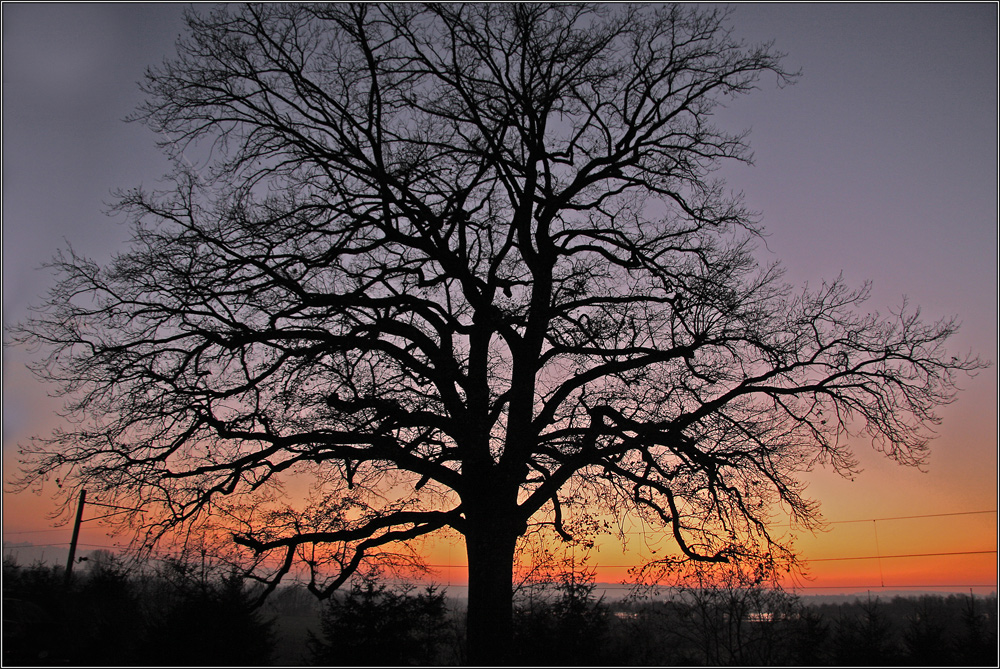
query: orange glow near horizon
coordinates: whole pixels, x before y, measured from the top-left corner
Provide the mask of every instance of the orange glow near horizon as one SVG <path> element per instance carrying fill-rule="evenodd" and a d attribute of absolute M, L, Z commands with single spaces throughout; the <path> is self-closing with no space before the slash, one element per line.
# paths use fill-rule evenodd
<path fill-rule="evenodd" d="M 892 510 L 849 518 L 827 515 L 827 529 L 816 533 L 799 532 L 793 544 L 805 571 L 804 577 L 785 579 L 783 587 L 804 594 L 835 594 L 859 591 L 932 590 L 985 593 L 997 591 L 997 518 L 995 506 L 987 504 L 983 508 L 894 515 Z M 49 562 L 61 565 L 72 529 L 71 522 L 55 528 L 49 515 L 53 508 L 50 498 L 29 493 L 13 494 L 5 491 L 3 508 L 4 556 L 31 552 L 41 547 Z M 625 590 L 622 584 L 635 581 L 631 569 L 675 551 L 670 537 L 647 530 L 628 533 L 625 541 L 609 535 L 599 537 L 593 549 L 569 551 L 578 566 L 592 571 L 596 582 Z M 465 545 L 455 531 L 427 537 L 419 548 L 429 570 L 420 580 L 439 585 L 461 588 L 468 584 Z M 101 513 L 97 506 L 89 507 L 81 532 L 78 555 L 101 548 L 115 550 L 123 545 L 123 540 L 108 535 L 106 528 L 93 521 Z M 830 506 L 837 512 L 842 505 L 832 498 Z"/>
<path fill-rule="evenodd" d="M 941 436 L 933 445 L 927 473 L 902 467 L 858 445 L 856 449 L 866 470 L 852 481 L 821 469 L 806 475 L 809 496 L 820 501 L 828 528 L 815 534 L 797 531 L 794 545 L 808 576 L 783 584 L 805 594 L 830 594 L 869 590 L 935 590 L 986 593 L 997 591 L 996 441 L 995 388 L 987 387 L 987 392 L 971 394 L 958 405 L 947 408 Z M 72 529 L 71 518 L 62 527 L 55 527 L 49 515 L 54 508 L 50 486 L 42 496 L 29 493 L 13 493 L 6 486 L 3 495 L 3 526 L 4 556 L 17 554 L 28 564 L 42 554 L 50 563 L 63 564 Z M 602 537 L 591 551 L 574 554 L 579 564 L 593 570 L 596 582 L 617 586 L 631 579 L 630 569 L 675 551 L 669 536 L 636 530 L 624 542 L 612 536 Z M 437 534 L 425 540 L 420 550 L 430 571 L 421 579 L 444 586 L 467 585 L 465 545 L 453 532 Z M 78 549 L 80 556 L 101 548 L 115 550 L 123 541 L 107 535 L 107 529 L 90 520 L 100 514 L 95 506 L 86 512 Z M 17 432 L 5 434 L 4 462 L 5 480 L 17 467 L 15 444 L 26 436 Z M 35 427 L 54 422 L 50 413 L 46 422 L 33 421 Z"/>
<path fill-rule="evenodd" d="M 996 514 L 990 513 L 955 515 L 927 518 L 836 523 L 828 532 L 797 541 L 805 576 L 783 579 L 782 587 L 802 594 L 834 594 L 865 590 L 912 590 L 973 591 L 983 594 L 997 591 Z M 581 550 L 578 565 L 594 572 L 595 582 L 615 586 L 635 581 L 632 569 L 655 556 L 627 545 L 624 549 L 618 539 L 607 537 L 585 554 Z M 431 570 L 424 580 L 441 585 L 466 585 L 467 577 L 464 547 L 457 538 L 429 545 L 425 557 Z M 880 534 L 877 546 L 873 535 L 876 525 Z M 934 534 L 933 541 L 928 541 L 928 531 Z"/>
<path fill-rule="evenodd" d="M 800 594 L 833 594 L 864 590 L 927 590 L 991 592 L 997 591 L 996 512 L 894 520 L 834 522 L 826 533 L 799 538 L 796 544 L 805 572 L 805 578 L 787 578 L 781 585 Z M 48 548 L 49 562 L 61 565 L 72 528 L 71 523 L 55 529 L 44 515 L 46 499 L 29 495 L 15 501 L 9 495 L 4 506 L 4 554 L 17 556 L 21 544 Z M 631 569 L 662 554 L 653 555 L 637 541 L 628 541 L 624 547 L 619 539 L 605 536 L 589 551 L 580 550 L 575 556 L 577 565 L 593 572 L 595 582 L 615 587 L 635 580 Z M 420 580 L 441 586 L 462 588 L 468 581 L 464 543 L 456 533 L 428 538 L 420 549 L 429 570 Z M 81 529 L 79 555 L 101 548 L 113 550 L 122 545 L 96 522 L 85 522 Z M 10 523 L 14 516 L 22 520 L 34 515 L 38 524 Z"/>

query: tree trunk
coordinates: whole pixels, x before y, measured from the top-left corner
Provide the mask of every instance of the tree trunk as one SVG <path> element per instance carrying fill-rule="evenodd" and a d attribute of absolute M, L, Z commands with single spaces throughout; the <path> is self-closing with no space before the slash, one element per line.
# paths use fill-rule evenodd
<path fill-rule="evenodd" d="M 510 665 L 513 633 L 512 592 L 514 552 L 519 534 L 510 522 L 502 522 L 498 517 L 479 522 L 471 523 L 465 537 L 467 550 L 469 581 L 467 623 L 467 662 L 471 665 Z"/>

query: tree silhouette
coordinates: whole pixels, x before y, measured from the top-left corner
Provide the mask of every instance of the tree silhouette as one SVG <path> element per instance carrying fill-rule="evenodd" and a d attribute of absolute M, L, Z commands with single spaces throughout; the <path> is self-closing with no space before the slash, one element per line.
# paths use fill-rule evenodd
<path fill-rule="evenodd" d="M 555 574 L 543 576 L 524 586 L 514 596 L 514 664 L 530 666 L 575 666 L 613 664 L 623 658 L 614 654 L 610 632 L 611 615 L 603 599 L 595 596 L 594 569 L 569 564 L 567 569 Z"/>
<path fill-rule="evenodd" d="M 836 664 L 865 666 L 884 665 L 901 662 L 903 656 L 897 644 L 893 624 L 887 617 L 878 597 L 872 599 L 869 592 L 867 600 L 858 602 L 857 609 L 841 615 L 837 622 L 835 645 L 836 643 Z"/>
<path fill-rule="evenodd" d="M 256 604 L 255 588 L 261 588 L 256 584 L 248 584 L 245 575 L 228 565 L 209 559 L 203 551 L 200 556 L 189 552 L 159 562 L 152 571 L 137 581 L 147 587 L 144 594 L 148 609 L 145 632 L 138 657 L 171 666 L 240 666 L 263 665 L 270 663 L 275 641 L 274 619 L 264 614 Z"/>
<path fill-rule="evenodd" d="M 344 596 L 330 598 L 321 615 L 321 636 L 310 638 L 311 665 L 342 665 L 353 666 L 366 665 L 397 666 L 439 664 L 439 657 L 449 633 L 445 593 L 432 585 L 412 595 L 413 587 L 407 584 L 393 589 L 373 574 L 353 581 Z"/>
<path fill-rule="evenodd" d="M 124 191 L 118 206 L 134 222 L 133 244 L 104 268 L 68 250 L 52 262 L 61 279 L 38 314 L 14 331 L 15 340 L 48 348 L 34 372 L 61 385 L 76 424 L 25 446 L 25 487 L 60 475 L 65 496 L 80 488 L 142 512 L 118 515 L 147 546 L 169 531 L 203 525 L 231 533 L 257 577 L 273 586 L 298 563 L 311 572 L 310 589 L 327 597 L 367 559 L 446 527 L 464 535 L 469 565 L 469 662 L 500 662 L 509 648 L 514 545 L 530 523 L 547 523 L 566 539 L 565 521 L 582 505 L 599 503 L 612 515 L 637 514 L 663 527 L 690 559 L 724 561 L 735 545 L 770 547 L 766 511 L 777 501 L 807 527 L 818 517 L 795 475 L 821 462 L 851 473 L 850 435 L 867 433 L 875 447 L 905 465 L 921 462 L 937 406 L 954 398 L 956 373 L 977 368 L 976 358 L 951 358 L 943 347 L 955 323 L 924 324 L 910 309 L 887 317 L 859 312 L 868 288 L 850 289 L 837 280 L 799 293 L 784 284 L 777 265 L 759 266 L 752 255 L 760 224 L 710 173 L 723 160 L 749 161 L 744 135 L 716 129 L 710 115 L 724 99 L 751 91 L 763 73 L 790 80 L 772 47 L 744 45 L 729 35 L 724 11 L 687 6 L 492 5 L 262 5 L 192 11 L 176 57 L 147 72 L 147 102 L 135 117 L 162 135 L 177 164 L 169 191 Z M 306 501 L 281 485 L 305 480 L 313 483 Z M 202 149 L 208 155 L 197 170 L 184 154 Z"/>
<path fill-rule="evenodd" d="M 914 602 L 912 613 L 907 617 L 906 626 L 903 632 L 903 643 L 906 658 L 913 664 L 942 665 L 948 663 L 950 651 L 946 624 L 949 618 L 946 614 L 945 603 L 943 598 L 923 595 Z"/>

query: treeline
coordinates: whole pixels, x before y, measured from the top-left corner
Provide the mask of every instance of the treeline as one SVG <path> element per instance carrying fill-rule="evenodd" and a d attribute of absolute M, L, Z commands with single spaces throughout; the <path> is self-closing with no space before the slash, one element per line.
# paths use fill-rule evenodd
<path fill-rule="evenodd" d="M 995 666 L 997 662 L 997 595 L 975 597 L 959 595 L 880 598 L 864 596 L 842 604 L 807 604 L 794 595 L 768 590 L 755 592 L 708 593 L 687 591 L 668 601 L 624 602 L 615 605 L 617 615 L 633 645 L 621 664 L 647 664 L 737 666 L 792 665 L 811 666 Z"/>
<path fill-rule="evenodd" d="M 161 562 L 147 569 L 127 571 L 113 555 L 97 555 L 67 586 L 62 568 L 3 561 L 3 665 L 392 665 L 464 665 L 464 610 L 434 586 L 391 585 L 376 578 L 358 579 L 336 596 L 320 604 L 301 588 L 280 588 L 263 608 L 253 608 L 255 590 L 238 574 L 195 560 Z M 835 666 L 936 665 L 989 666 L 997 664 L 997 598 L 980 596 L 862 597 L 850 603 L 810 605 L 793 595 L 763 587 L 679 587 L 669 599 L 633 596 L 612 602 L 595 597 L 593 581 L 571 572 L 549 582 L 532 583 L 519 589 L 516 599 L 514 653 L 518 665 L 820 665 Z"/>
<path fill-rule="evenodd" d="M 3 665 L 83 665 L 104 666 L 127 665 L 255 665 L 270 663 L 275 642 L 273 621 L 253 606 L 254 598 L 241 575 L 200 561 L 166 560 L 139 570 L 127 570 L 124 563 L 108 552 L 99 552 L 88 559 L 87 566 L 66 583 L 64 568 L 38 564 L 23 566 L 6 557 L 3 562 Z"/>

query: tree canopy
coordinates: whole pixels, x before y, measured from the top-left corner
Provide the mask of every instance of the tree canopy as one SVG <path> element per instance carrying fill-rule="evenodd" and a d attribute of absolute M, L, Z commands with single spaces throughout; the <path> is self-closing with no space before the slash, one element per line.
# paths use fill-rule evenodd
<path fill-rule="evenodd" d="M 775 504 L 806 527 L 818 520 L 818 506 L 804 495 L 798 475 L 819 463 L 852 472 L 851 439 L 860 434 L 903 465 L 923 462 L 937 407 L 954 399 L 957 375 L 979 367 L 976 357 L 953 357 L 944 348 L 956 322 L 926 323 L 907 306 L 889 316 L 862 311 L 869 287 L 849 288 L 838 279 L 804 291 L 784 284 L 780 267 L 755 258 L 761 223 L 711 172 L 724 160 L 750 161 L 745 135 L 714 127 L 711 113 L 770 75 L 781 85 L 794 78 L 770 45 L 747 45 L 732 37 L 720 8 L 559 4 L 331 5 L 255 4 L 192 10 L 177 56 L 148 71 L 138 120 L 160 133 L 177 166 L 166 191 L 123 191 L 118 206 L 133 222 L 133 243 L 105 267 L 67 251 L 52 263 L 61 278 L 37 314 L 15 331 L 15 339 L 47 349 L 35 373 L 60 385 L 76 423 L 25 445 L 25 486 L 59 475 L 68 499 L 79 487 L 143 511 L 121 516 L 150 545 L 164 532 L 207 524 L 232 536 L 259 578 L 274 585 L 298 563 L 312 573 L 310 588 L 326 597 L 368 559 L 447 526 L 466 539 L 470 573 L 470 659 L 501 647 L 510 630 L 510 579 L 515 542 L 532 522 L 548 524 L 567 540 L 566 517 L 584 506 L 618 516 L 636 514 L 668 531 L 686 558 L 723 561 L 736 552 L 777 549 L 768 530 Z M 313 481 L 307 499 L 282 494 L 289 475 Z M 207 155 L 198 168 L 186 156 Z"/>

